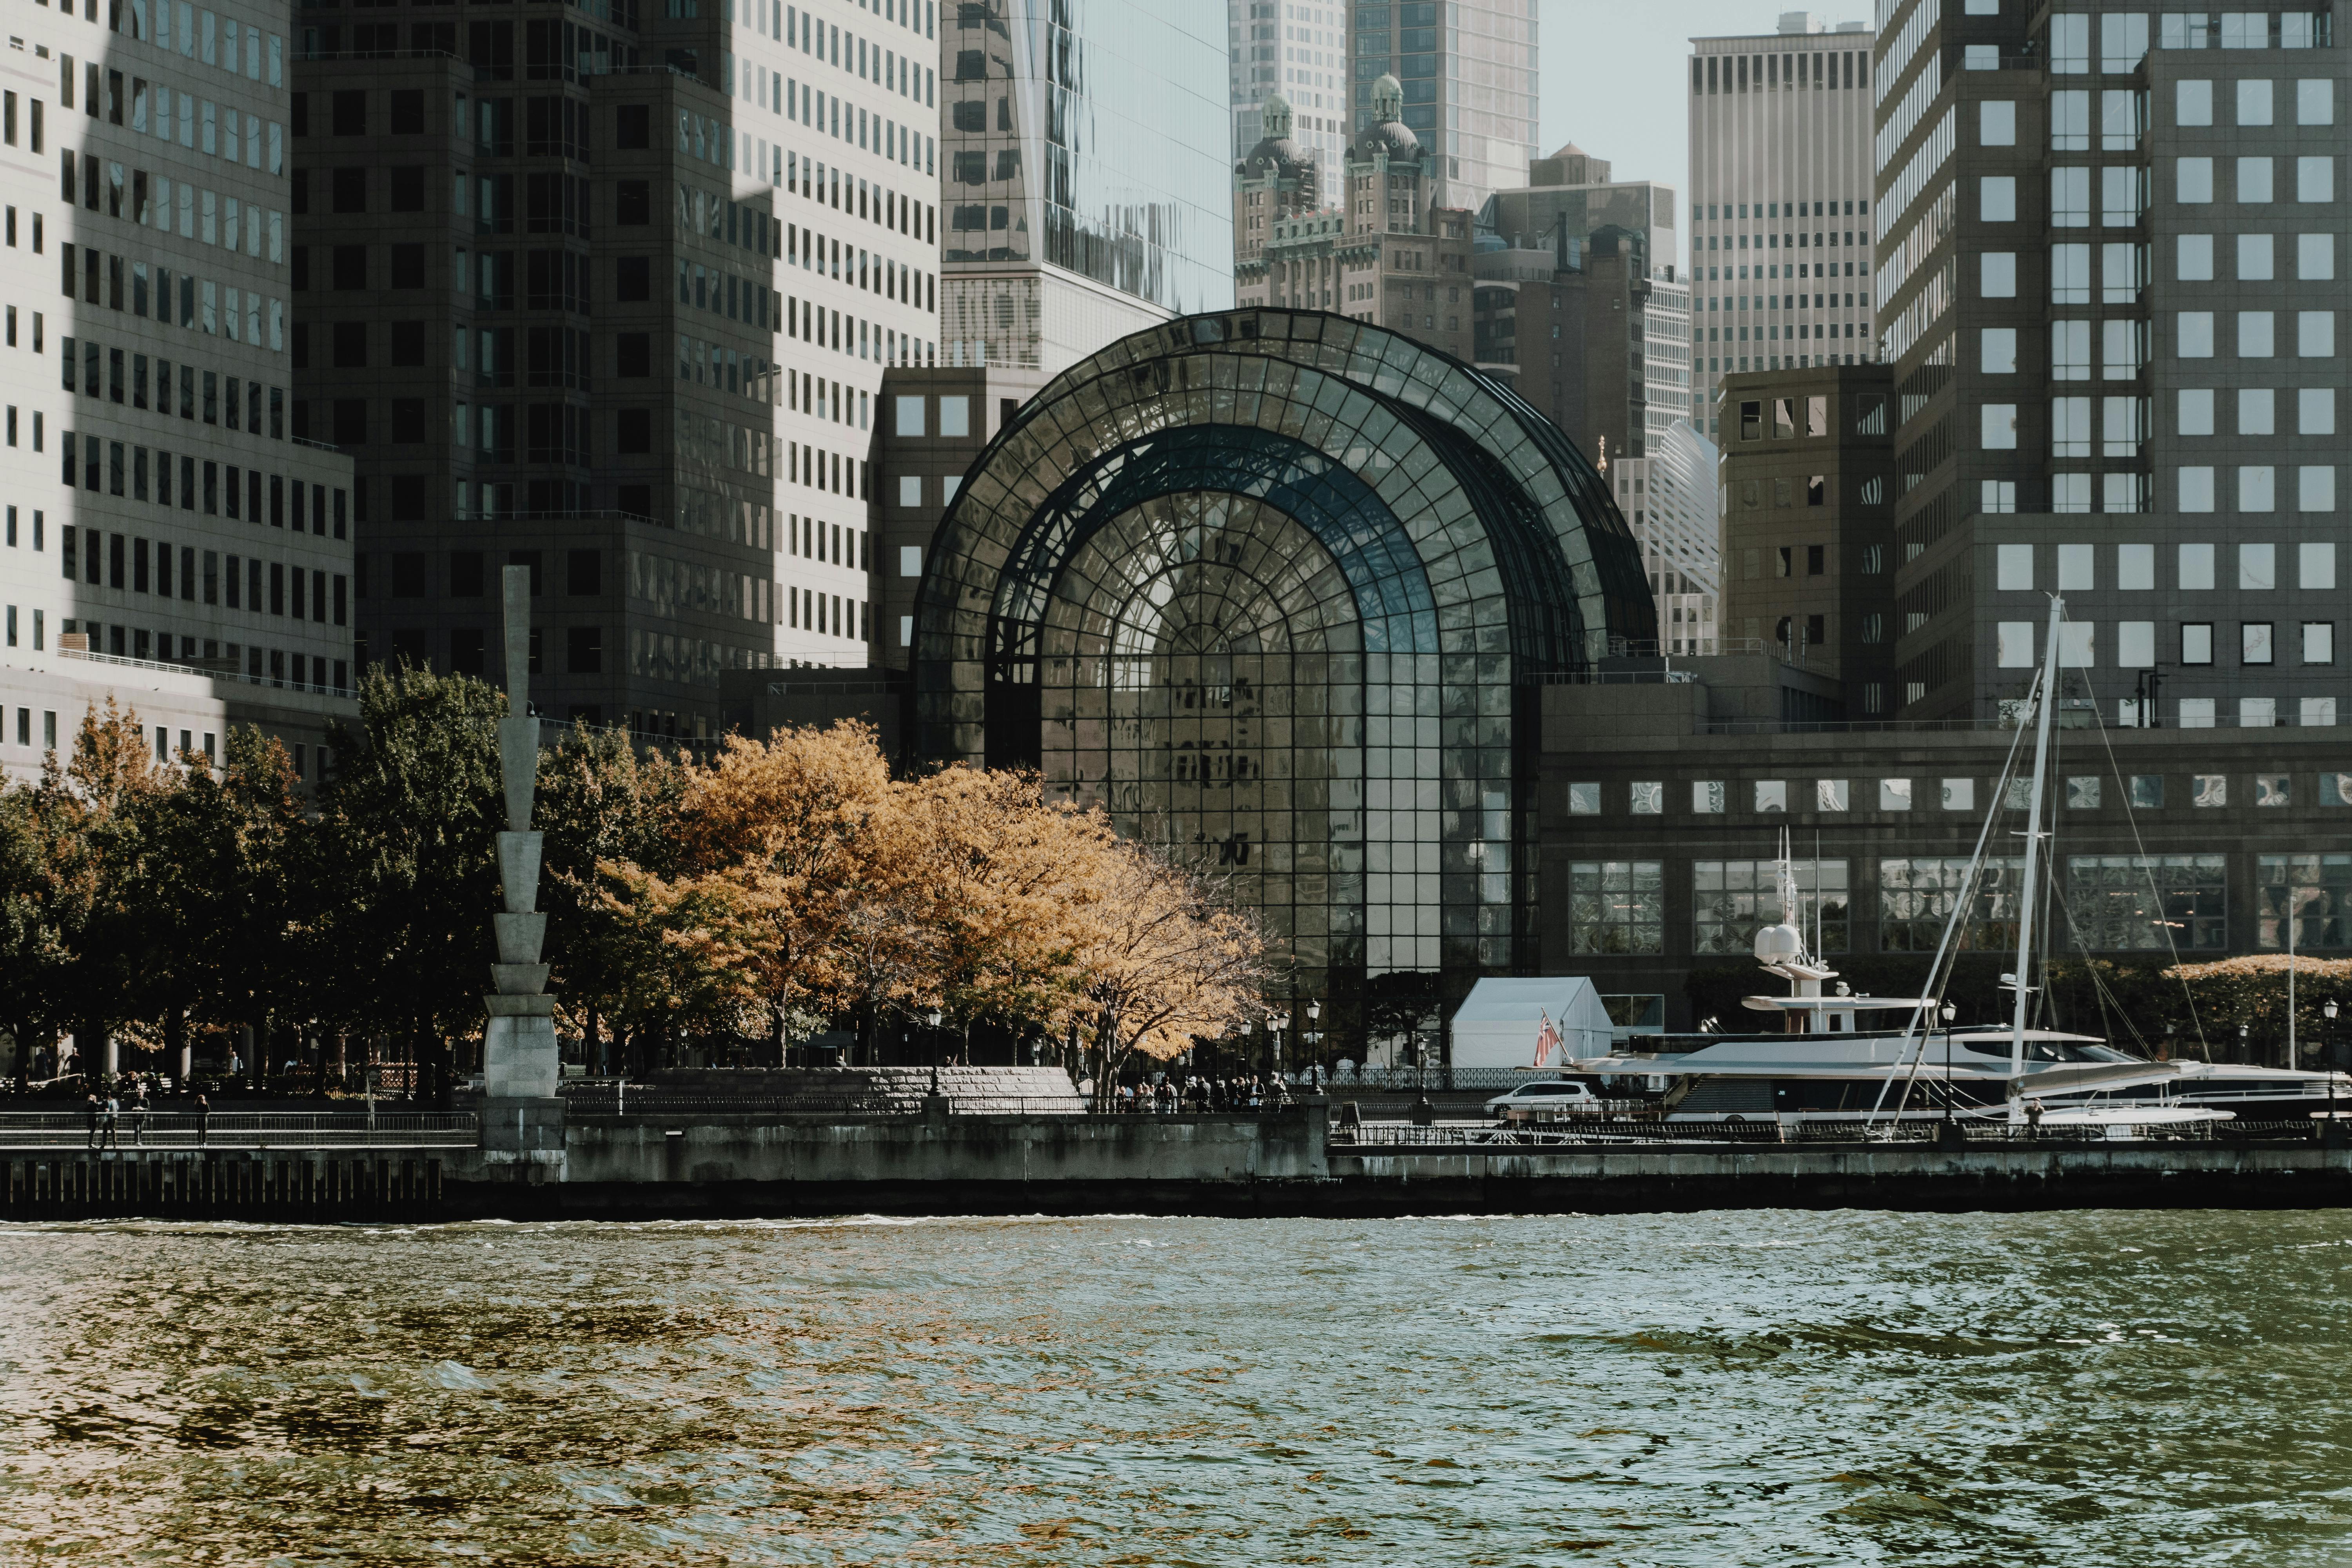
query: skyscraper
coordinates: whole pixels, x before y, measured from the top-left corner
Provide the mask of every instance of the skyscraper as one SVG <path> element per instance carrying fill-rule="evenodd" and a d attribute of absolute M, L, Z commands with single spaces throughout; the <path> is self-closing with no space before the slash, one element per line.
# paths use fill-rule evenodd
<path fill-rule="evenodd" d="M 1291 110 L 1287 136 L 1315 162 L 1324 179 L 1308 205 L 1336 201 L 1338 172 L 1353 121 L 1348 113 L 1346 0 L 1302 5 L 1287 0 L 1227 0 L 1233 158 L 1238 161 L 1269 135 L 1263 109 L 1269 95 L 1279 95 Z"/>
<path fill-rule="evenodd" d="M 1494 190 L 1520 184 L 1537 151 L 1538 36 L 1535 0 L 1354 0 L 1349 45 L 1357 127 L 1371 123 L 1373 83 L 1390 74 L 1402 84 L 1402 120 L 1433 158 L 1433 205 L 1475 211 Z"/>
<path fill-rule="evenodd" d="M 2327 12 L 2150 13 L 2084 3 L 2033 16 L 2009 3 L 1887 5 L 1877 79 L 1880 160 L 1879 329 L 1893 367 L 1900 421 L 1895 438 L 1900 710 L 1906 718 L 1992 720 L 2025 693 L 2052 589 L 2066 596 L 2070 694 L 2125 723 L 2328 726 L 2343 719 L 2341 466 L 2339 323 L 2346 310 L 2341 111 L 2345 58 Z"/>
<path fill-rule="evenodd" d="M 863 663 L 872 620 L 861 588 L 867 445 L 881 369 L 935 343 L 936 17 L 917 0 L 713 5 L 674 0 L 659 14 L 622 0 L 588 16 L 516 21 L 447 4 L 408 8 L 395 24 L 306 12 L 293 105 L 296 432 L 354 453 L 366 655 L 493 677 L 496 567 L 532 566 L 542 710 L 661 733 L 701 733 L 719 717 L 719 672 L 777 661 Z"/>
<path fill-rule="evenodd" d="M 1724 373 L 1866 360 L 1873 354 L 1871 39 L 1865 24 L 1851 21 L 1826 34 L 1818 16 L 1791 12 L 1777 34 L 1694 39 L 1690 80 L 1692 354 L 1689 412 L 1696 428 L 1720 441 L 1715 384 Z"/>
<path fill-rule="evenodd" d="M 1207 6 L 1172 7 L 1134 0 L 1091 0 L 1080 12 L 1047 0 L 963 0 L 941 35 L 944 237 L 941 306 L 943 363 L 1057 372 L 1118 337 L 1176 313 L 1221 308 L 1232 302 L 1227 45 L 1220 15 Z"/>
<path fill-rule="evenodd" d="M 238 13 L 143 3 L 23 11 L 0 116 L 5 245 L 0 247 L 0 385 L 5 385 L 5 531 L 0 533 L 5 653 L 0 653 L 0 764 L 21 775 L 71 742 L 87 706 L 119 695 L 151 732 L 157 761 L 185 750 L 215 754 L 228 722 L 254 722 L 286 740 L 300 773 L 312 779 L 328 718 L 347 706 L 352 680 L 351 462 L 289 428 L 288 188 L 288 15 L 277 5 Z"/>

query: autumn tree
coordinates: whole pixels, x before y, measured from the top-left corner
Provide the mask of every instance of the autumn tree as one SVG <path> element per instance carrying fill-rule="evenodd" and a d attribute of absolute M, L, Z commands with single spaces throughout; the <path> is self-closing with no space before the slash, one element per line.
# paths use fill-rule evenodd
<path fill-rule="evenodd" d="M 1072 890 L 1077 902 L 1079 990 L 1086 1005 L 1097 1099 L 1105 1105 L 1118 1078 L 1133 1057 L 1167 1060 L 1189 1047 L 1196 1037 L 1218 1037 L 1264 1013 L 1267 966 L 1265 938 L 1254 916 L 1225 902 L 1209 879 L 1143 845 L 1117 840 L 1102 845 Z"/>

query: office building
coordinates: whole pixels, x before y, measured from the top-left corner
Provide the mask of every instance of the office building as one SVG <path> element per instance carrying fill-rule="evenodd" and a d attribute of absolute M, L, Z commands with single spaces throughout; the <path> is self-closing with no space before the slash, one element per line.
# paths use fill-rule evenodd
<path fill-rule="evenodd" d="M 1477 279 L 1477 363 L 1555 421 L 1603 468 L 1642 546 L 1668 650 L 1695 652 L 1716 636 L 1714 586 L 1720 575 L 1713 541 L 1712 476 L 1697 477 L 1687 444 L 1663 470 L 1654 463 L 1678 421 L 1687 428 L 1692 356 L 1691 289 L 1681 269 L 1676 193 L 1648 182 L 1612 182 L 1611 165 L 1570 144 L 1530 163 L 1528 185 L 1490 195 L 1477 216 L 1473 268 Z M 1703 502 L 1703 529 L 1683 526 L 1694 504 Z"/>
<path fill-rule="evenodd" d="M 866 6 L 835 3 L 644 12 L 631 3 L 588 20 L 513 20 L 446 6 L 413 7 L 382 24 L 306 11 L 292 118 L 297 431 L 353 454 L 364 655 L 495 677 L 496 567 L 532 566 L 542 710 L 657 734 L 702 734 L 718 719 L 719 671 L 783 663 L 862 663 L 872 630 L 863 567 L 873 401 L 885 366 L 934 354 L 937 19 L 911 0 Z"/>
<path fill-rule="evenodd" d="M 1993 726 L 1914 727 L 1885 733 L 1822 721 L 1835 687 L 1819 676 L 1765 657 L 1723 657 L 1649 671 L 1645 683 L 1556 684 L 1543 692 L 1541 973 L 1589 974 L 1602 992 L 1656 996 L 1669 1028 L 1741 1027 L 1740 997 L 1759 990 L 1753 953 L 1757 930 L 1793 913 L 1856 992 L 1916 995 L 1957 902 L 2017 734 Z M 2055 833 L 2048 931 L 2053 951 L 2159 970 L 2172 963 L 2284 950 L 2292 909 L 2297 952 L 2342 953 L 2352 945 L 2352 858 L 2314 851 L 2352 811 L 2326 733 L 2286 730 L 2179 733 L 2059 731 L 2051 788 Z M 1960 925 L 1961 962 L 1978 972 L 1956 991 L 1990 998 L 2017 943 L 2019 840 L 1997 841 Z M 1795 854 L 1800 909 L 1781 910 L 1771 868 L 1786 833 Z M 2122 1032 L 2114 1016 L 2086 1007 L 2053 1024 L 2098 1034 Z M 2232 1018 L 2209 1027 L 2215 1058 L 2240 1048 Z M 2083 720 L 2079 682 L 2067 676 L 2059 721 Z M 1963 1007 L 1961 1024 L 2006 1023 Z"/>
<path fill-rule="evenodd" d="M 1645 451 L 1647 428 L 1647 305 L 1653 284 L 1644 236 L 1612 225 L 1581 239 L 1562 235 L 1517 237 L 1499 249 L 1483 234 L 1470 260 L 1475 279 L 1475 362 L 1559 426 L 1597 462 L 1615 464 Z"/>
<path fill-rule="evenodd" d="M 1846 23 L 1827 33 L 1818 16 L 1791 12 L 1775 34 L 1694 39 L 1690 80 L 1692 356 L 1688 411 L 1696 427 L 1720 443 L 1716 384 L 1725 374 L 1873 359 L 1873 181 L 1872 37 L 1863 23 Z"/>
<path fill-rule="evenodd" d="M 1432 205 L 1476 212 L 1490 193 L 1521 184 L 1537 146 L 1539 32 L 1535 0 L 1354 0 L 1349 47 L 1357 128 L 1379 122 L 1376 85 L 1384 76 L 1402 83 L 1402 118 L 1431 158 Z"/>
<path fill-rule="evenodd" d="M 1350 143 L 1342 170 L 1345 200 L 1339 207 L 1310 210 L 1299 204 L 1310 183 L 1311 161 L 1297 144 L 1269 134 L 1234 170 L 1236 302 L 1331 310 L 1359 320 L 1378 321 L 1465 360 L 1476 350 L 1469 214 L 1434 205 L 1431 157 L 1401 119 L 1402 89 L 1391 78 L 1375 84 L 1376 117 Z M 1286 107 L 1269 102 L 1265 116 L 1270 128 L 1283 123 Z"/>
<path fill-rule="evenodd" d="M 2340 637 L 2345 540 L 2339 507 L 2343 207 L 2340 121 L 2346 62 L 2326 12 L 2157 14 L 2090 5 L 2042 13 L 1977 1 L 1889 6 L 1877 87 L 1881 149 L 1879 323 L 1897 392 L 1898 679 L 1904 717 L 1990 721 L 2023 693 L 2050 591 L 2068 599 L 2067 658 L 2111 723 L 2330 726 L 2346 716 Z"/>
<path fill-rule="evenodd" d="M 1682 226 L 1675 188 L 1645 181 L 1611 181 L 1608 161 L 1570 144 L 1530 162 L 1527 185 L 1489 195 L 1477 215 L 1477 272 L 1482 285 L 1540 270 L 1540 259 L 1521 251 L 1551 251 L 1560 274 L 1583 270 L 1584 251 L 1623 249 L 1615 233 L 1632 234 L 1639 258 L 1639 319 L 1628 331 L 1642 368 L 1642 409 L 1612 447 L 1618 456 L 1639 456 L 1678 418 L 1688 417 L 1691 391 L 1691 286 L 1682 265 Z M 1531 344 L 1521 373 L 1524 388 L 1534 388 L 1550 357 L 1559 357 L 1566 373 L 1574 341 L 1562 333 L 1550 349 Z M 1590 435 L 1568 428 L 1591 452 Z M 1612 233 L 1605 246 L 1596 238 Z"/>
<path fill-rule="evenodd" d="M 1732 647 L 1769 655 L 1842 683 L 1843 717 L 1880 721 L 1892 717 L 1895 561 L 1892 384 L 1888 368 L 1876 363 L 1734 374 L 1721 383 L 1727 437 L 1721 448 L 1724 633 Z"/>
<path fill-rule="evenodd" d="M 1396 971 L 1474 974 L 1534 962 L 1532 711 L 1545 675 L 1594 668 L 1616 639 L 1654 640 L 1656 628 L 1631 539 L 1597 473 L 1553 427 L 1486 377 L 1389 329 L 1328 313 L 1269 307 L 1181 320 L 1118 342 L 1020 409 L 957 494 L 928 561 L 915 606 L 915 752 L 927 759 L 1039 767 L 1053 797 L 1105 806 L 1122 829 L 1231 869 L 1279 937 L 1297 997 L 1360 1001 L 1367 978 Z"/>
<path fill-rule="evenodd" d="M 1264 109 L 1269 97 L 1280 96 L 1291 112 L 1285 133 L 1312 158 L 1328 186 L 1311 193 L 1312 206 L 1338 201 L 1337 174 L 1354 121 L 1349 111 L 1345 0 L 1300 5 L 1297 0 L 1227 0 L 1233 159 L 1239 161 L 1262 141 L 1277 134 L 1268 127 Z"/>
<path fill-rule="evenodd" d="M 947 208 L 941 280 L 942 363 L 1057 373 L 1121 336 L 1181 312 L 1226 308 L 1233 300 L 1228 90 L 1228 54 L 1222 16 L 1209 6 L 1171 7 L 1134 0 L 1106 0 L 1087 8 L 1083 28 L 1048 0 L 966 0 L 942 27 L 941 197 Z"/>
<path fill-rule="evenodd" d="M 137 712 L 160 762 L 185 752 L 215 755 L 228 725 L 251 722 L 283 739 L 305 780 L 315 780 L 328 721 L 351 709 L 353 479 L 348 459 L 296 437 L 289 421 L 288 16 L 280 6 L 239 12 L 145 4 L 99 9 L 27 7 L 16 20 L 0 122 L 0 186 L 5 188 L 0 385 L 5 385 L 5 532 L 0 534 L 5 654 L 0 656 L 0 764 L 18 778 L 37 773 L 47 752 L 69 749 L 85 711 L 112 697 Z"/>

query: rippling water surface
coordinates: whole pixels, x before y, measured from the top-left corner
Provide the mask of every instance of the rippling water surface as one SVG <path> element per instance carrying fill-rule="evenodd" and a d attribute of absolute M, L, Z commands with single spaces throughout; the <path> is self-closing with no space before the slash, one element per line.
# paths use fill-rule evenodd
<path fill-rule="evenodd" d="M 2352 1561 L 2352 1332 L 2344 1316 L 2352 1222 L 2338 1215 L 2158 1213 L 1913 1217 L 1854 1212 L 1334 1223 L 1096 1218 L 320 1229 L 104 1224 L 0 1228 L 0 1560 L 128 1563 L 956 1563 L 2316 1564 Z"/>

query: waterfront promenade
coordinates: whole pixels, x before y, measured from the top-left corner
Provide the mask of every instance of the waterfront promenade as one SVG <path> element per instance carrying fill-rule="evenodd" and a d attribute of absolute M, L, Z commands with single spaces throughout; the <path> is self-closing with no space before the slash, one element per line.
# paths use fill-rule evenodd
<path fill-rule="evenodd" d="M 1137 1213 L 1330 1216 L 1478 1212 L 1631 1212 L 1760 1205 L 1963 1210 L 2068 1206 L 2333 1206 L 2352 1194 L 2352 1151 L 2318 1142 L 2313 1124 L 2223 1124 L 2209 1137 L 2086 1140 L 1978 1123 L 1956 1140 L 1917 1124 L 1893 1137 L 1804 1135 L 1768 1124 L 1734 1127 L 1618 1121 L 1507 1128 L 1482 1121 L 1335 1121 L 1328 1102 L 1311 1098 L 1249 1112 L 1100 1113 L 963 1068 L 942 1086 L 959 1092 L 729 1100 L 709 1087 L 600 1087 L 530 1121 L 529 1146 L 474 1112 L 243 1112 L 125 1114 L 97 1148 L 82 1112 L 0 1113 L 0 1204 L 10 1217 L 192 1213 L 335 1220 L 398 1213 L 444 1217 L 596 1218 L 960 1213 Z"/>

